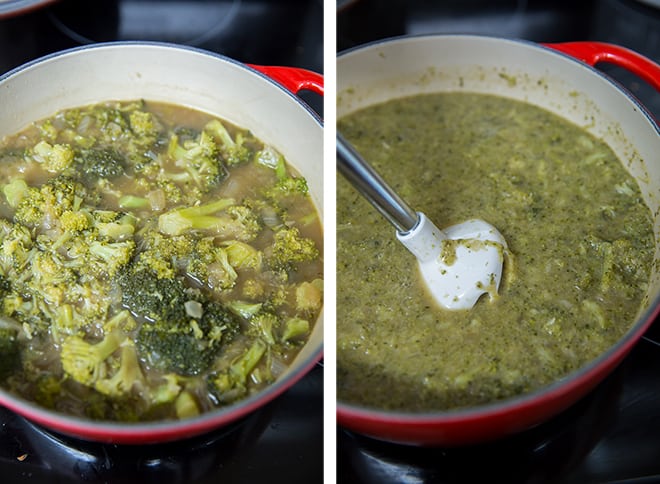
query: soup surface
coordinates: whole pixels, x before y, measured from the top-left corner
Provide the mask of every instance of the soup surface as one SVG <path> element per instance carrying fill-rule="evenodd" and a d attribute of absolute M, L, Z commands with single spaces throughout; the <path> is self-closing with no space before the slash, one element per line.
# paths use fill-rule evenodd
<path fill-rule="evenodd" d="M 59 112 L 2 141 L 0 148 L 0 294 L 2 301 L 0 321 L 0 378 L 5 389 L 63 413 L 103 420 L 134 421 L 191 417 L 246 397 L 270 384 L 284 371 L 306 340 L 322 306 L 322 238 L 320 220 L 308 194 L 306 181 L 292 170 L 275 149 L 262 143 L 248 131 L 204 113 L 173 105 L 140 101 L 102 104 Z"/>
<path fill-rule="evenodd" d="M 441 228 L 476 217 L 493 224 L 503 234 L 509 248 L 499 295 L 491 301 L 486 295 L 469 311 L 446 311 L 433 304 L 419 279 L 414 257 L 396 240 L 394 230 L 343 178 L 338 179 L 337 218 L 337 330 L 338 397 L 341 401 L 386 409 L 418 412 L 478 405 L 528 392 L 550 383 L 583 366 L 617 341 L 632 324 L 645 294 L 654 245 L 651 216 L 635 182 L 607 145 L 569 122 L 529 104 L 493 96 L 467 93 L 417 95 L 369 107 L 340 119 L 337 127 L 410 205 L 423 212 Z"/>

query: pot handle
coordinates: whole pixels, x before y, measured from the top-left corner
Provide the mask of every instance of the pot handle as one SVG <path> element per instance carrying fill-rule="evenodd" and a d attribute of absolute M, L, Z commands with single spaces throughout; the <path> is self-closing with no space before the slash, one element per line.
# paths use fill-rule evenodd
<path fill-rule="evenodd" d="M 587 41 L 579 41 L 577 42 L 553 43 L 542 44 L 547 47 L 559 51 L 593 66 L 600 62 L 610 63 L 623 68 L 643 79 L 660 92 L 660 66 L 650 59 L 627 48 L 608 43 Z"/>
<path fill-rule="evenodd" d="M 302 90 L 309 90 L 323 96 L 324 92 L 324 87 L 323 76 L 312 71 L 300 68 L 276 66 L 267 66 L 248 64 L 248 66 L 264 74 L 277 82 L 295 94 L 297 94 Z"/>

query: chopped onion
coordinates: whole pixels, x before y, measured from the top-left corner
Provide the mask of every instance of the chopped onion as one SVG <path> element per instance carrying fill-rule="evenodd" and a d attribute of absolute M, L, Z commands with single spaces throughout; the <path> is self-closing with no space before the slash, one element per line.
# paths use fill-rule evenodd
<path fill-rule="evenodd" d="M 203 308 L 201 303 L 197 301 L 191 301 L 184 302 L 184 306 L 187 315 L 193 318 L 201 318 L 203 314 Z"/>

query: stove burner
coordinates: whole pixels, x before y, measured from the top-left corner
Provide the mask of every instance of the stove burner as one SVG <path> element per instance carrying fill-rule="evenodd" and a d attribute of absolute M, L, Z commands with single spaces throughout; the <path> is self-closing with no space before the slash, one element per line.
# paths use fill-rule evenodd
<path fill-rule="evenodd" d="M 195 46 L 201 46 L 219 35 L 235 21 L 241 8 L 242 0 L 212 2 L 200 0 L 187 2 L 175 2 L 164 0 L 136 0 L 132 1 L 114 1 L 100 2 L 74 1 L 64 2 L 49 12 L 49 17 L 57 29 L 68 37 L 81 45 L 118 39 L 145 40 L 161 40 Z"/>
<path fill-rule="evenodd" d="M 2 421 L 11 421 L 13 427 L 20 431 L 23 441 L 15 456 L 18 460 L 23 459 L 27 466 L 49 472 L 66 482 L 81 480 L 90 481 L 110 476 L 118 482 L 134 482 L 158 478 L 168 483 L 189 482 L 207 477 L 241 451 L 254 445 L 268 426 L 273 416 L 272 403 L 242 419 L 204 435 L 181 441 L 140 447 L 120 445 L 111 445 L 82 440 L 52 432 L 21 417 L 14 417 L 9 411 L 2 409 L 0 415 Z"/>
<path fill-rule="evenodd" d="M 603 436 L 604 431 L 615 417 L 615 410 L 621 393 L 623 373 L 618 371 L 594 392 L 554 419 L 520 434 L 492 443 L 455 448 L 420 448 L 381 442 L 339 428 L 338 441 L 339 480 L 366 484 L 386 482 L 410 483 L 423 482 L 542 482 L 559 480 L 585 459 Z"/>

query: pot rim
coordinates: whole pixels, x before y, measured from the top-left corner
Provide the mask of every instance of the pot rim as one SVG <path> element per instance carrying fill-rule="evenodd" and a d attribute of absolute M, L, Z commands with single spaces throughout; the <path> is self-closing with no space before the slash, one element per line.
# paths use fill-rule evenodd
<path fill-rule="evenodd" d="M 660 313 L 660 292 L 649 303 L 647 307 L 618 341 L 594 359 L 560 379 L 530 392 L 502 400 L 481 405 L 437 411 L 414 412 L 394 410 L 386 410 L 342 401 L 338 398 L 336 403 L 338 424 L 345 424 L 350 429 L 354 427 L 353 422 L 358 421 L 371 424 L 403 426 L 437 426 L 469 422 L 477 423 L 481 420 L 528 410 L 545 401 L 550 401 L 577 391 L 610 365 L 617 366 L 643 335 Z M 580 67 L 605 80 L 635 105 L 660 137 L 660 126 L 647 109 L 623 86 L 601 71 L 569 55 L 532 41 L 486 35 L 450 34 L 411 34 L 384 38 L 349 48 L 337 54 L 338 59 L 365 50 L 388 44 L 428 39 L 432 40 L 441 38 L 462 39 L 479 39 L 526 46 L 549 54 L 558 56 Z"/>
<path fill-rule="evenodd" d="M 213 409 L 195 417 L 178 420 L 164 420 L 134 423 L 128 422 L 100 421 L 81 416 L 72 416 L 42 407 L 35 403 L 0 388 L 0 404 L 32 422 L 62 434 L 93 441 L 122 444 L 143 444 L 162 443 L 189 438 L 220 428 L 248 415 L 269 403 L 297 383 L 323 360 L 324 343 L 322 339 L 304 360 L 297 361 L 293 370 L 288 370 L 274 382 L 257 393 L 230 405 Z M 304 109 L 317 126 L 323 128 L 323 120 L 310 106 L 281 84 L 260 71 L 227 56 L 196 47 L 161 41 L 138 41 L 127 40 L 94 43 L 53 52 L 18 66 L 0 76 L 0 90 L 5 82 L 27 70 L 64 56 L 78 55 L 87 51 L 102 51 L 106 49 L 127 48 L 148 48 L 174 50 L 208 57 L 244 69 L 247 73 L 257 76 L 276 87 L 280 93 Z M 316 323 L 323 324 L 324 312 L 322 308 Z M 316 207 L 321 217 L 323 211 Z"/>
<path fill-rule="evenodd" d="M 214 58 L 240 68 L 244 69 L 277 87 L 282 93 L 301 106 L 311 115 L 319 126 L 323 126 L 323 119 L 307 103 L 274 79 L 245 63 L 224 55 L 198 47 L 171 42 L 163 41 L 135 40 L 121 40 L 115 41 L 97 42 L 56 51 L 28 61 L 0 75 L 0 83 L 12 77 L 25 70 L 61 57 L 75 55 L 80 52 L 118 48 L 139 48 L 144 47 L 188 52 L 199 55 Z"/>
<path fill-rule="evenodd" d="M 634 94 L 616 80 L 602 71 L 568 54 L 552 48 L 552 43 L 543 44 L 526 39 L 512 38 L 482 34 L 445 34 L 421 33 L 406 35 L 406 34 L 387 37 L 348 48 L 337 53 L 337 59 L 365 50 L 382 45 L 429 39 L 429 40 L 446 38 L 451 39 L 476 39 L 521 45 L 555 55 L 574 63 L 578 66 L 605 80 L 612 86 L 626 96 L 630 101 L 634 103 L 655 128 L 660 136 L 660 120 L 656 120 L 647 108 L 638 100 Z M 589 44 L 592 41 L 584 41 Z"/>

